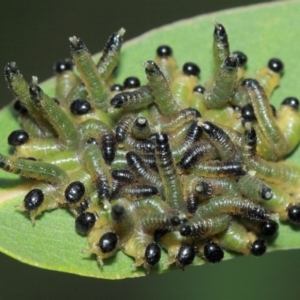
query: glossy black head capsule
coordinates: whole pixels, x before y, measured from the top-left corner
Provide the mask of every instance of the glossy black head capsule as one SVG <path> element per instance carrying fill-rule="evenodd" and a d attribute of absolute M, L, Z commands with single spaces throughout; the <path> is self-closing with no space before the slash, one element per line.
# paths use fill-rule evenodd
<path fill-rule="evenodd" d="M 26 210 L 31 211 L 32 211 L 40 207 L 44 200 L 44 193 L 39 189 L 32 189 L 32 190 L 28 192 L 24 199 L 24 206 Z"/>
<path fill-rule="evenodd" d="M 9 62 L 11 63 L 7 63 L 4 69 L 4 73 L 7 81 L 10 82 L 13 76 L 19 74 L 20 74 L 20 72 L 15 62 Z"/>
<path fill-rule="evenodd" d="M 226 67 L 232 69 L 230 68 L 234 69 L 238 67 L 238 60 L 236 56 L 230 56 L 226 58 L 224 64 Z"/>
<path fill-rule="evenodd" d="M 118 32 L 120 33 L 114 33 L 110 35 L 105 46 L 103 50 L 104 53 L 109 53 L 111 50 L 112 52 L 117 51 L 121 48 L 123 41 L 123 36 L 124 32 L 122 33 Z"/>
<path fill-rule="evenodd" d="M 99 242 L 99 246 L 100 250 L 104 253 L 107 253 L 112 251 L 116 248 L 118 241 L 118 236 L 113 232 L 107 232 L 100 238 Z"/>
<path fill-rule="evenodd" d="M 96 221 L 96 217 L 94 213 L 88 212 L 84 212 L 77 217 L 75 221 L 75 227 L 78 232 L 82 234 L 84 234 L 88 232 L 94 225 Z"/>
<path fill-rule="evenodd" d="M 238 66 L 241 67 L 245 66 L 247 62 L 248 58 L 247 57 L 243 52 L 239 51 L 236 51 L 232 53 L 237 57 L 238 62 Z"/>
<path fill-rule="evenodd" d="M 162 58 L 165 57 L 171 56 L 173 53 L 173 51 L 171 47 L 167 45 L 162 45 L 158 47 L 156 51 L 157 56 L 162 57 Z"/>
<path fill-rule="evenodd" d="M 120 108 L 124 106 L 127 102 L 128 101 L 127 94 L 120 93 L 120 94 L 115 95 L 110 101 L 111 106 L 115 108 Z"/>
<path fill-rule="evenodd" d="M 299 109 L 299 102 L 298 98 L 294 97 L 288 97 L 286 98 L 282 101 L 281 105 L 285 105 L 290 107 L 298 111 Z"/>
<path fill-rule="evenodd" d="M 72 204 L 78 202 L 83 196 L 85 192 L 85 187 L 83 183 L 79 181 L 75 181 L 71 183 L 70 183 L 66 189 L 65 192 L 65 198 L 68 203 Z"/>
<path fill-rule="evenodd" d="M 181 221 L 179 217 L 177 216 L 173 216 L 170 218 L 170 222 L 172 226 L 177 226 L 181 224 Z"/>
<path fill-rule="evenodd" d="M 146 247 L 145 254 L 145 259 L 148 265 L 153 266 L 159 262 L 161 257 L 161 250 L 158 244 L 154 242 L 150 244 Z"/>
<path fill-rule="evenodd" d="M 186 62 L 183 66 L 182 70 L 185 75 L 192 76 L 197 76 L 197 78 L 200 74 L 200 69 L 198 65 L 192 62 Z"/>
<path fill-rule="evenodd" d="M 283 72 L 284 68 L 284 64 L 283 63 L 280 59 L 276 58 L 273 58 L 269 60 L 268 64 L 268 68 L 274 72 L 276 73 L 280 73 Z"/>
<path fill-rule="evenodd" d="M 57 62 L 54 66 L 54 72 L 58 74 L 60 74 L 66 71 L 72 71 L 73 67 L 73 64 L 71 60 L 69 59 L 64 59 L 66 60 L 61 60 Z"/>
<path fill-rule="evenodd" d="M 148 126 L 148 120 L 145 118 L 143 117 L 139 117 L 134 121 L 133 126 L 134 126 L 141 129 L 144 128 Z"/>
<path fill-rule="evenodd" d="M 194 245 L 188 244 L 184 244 L 186 245 L 181 246 L 179 250 L 176 259 L 177 257 L 177 265 L 180 267 L 184 267 L 188 265 L 192 264 L 193 261 L 196 254 L 195 247 Z"/>
<path fill-rule="evenodd" d="M 251 122 L 256 120 L 256 118 L 252 104 L 249 103 L 247 104 L 241 108 L 241 117 L 246 121 L 247 121 Z"/>
<path fill-rule="evenodd" d="M 20 100 L 16 100 L 13 107 L 14 107 L 15 111 L 19 112 L 21 114 L 26 114 L 28 111 L 24 105 L 22 104 Z"/>
<path fill-rule="evenodd" d="M 269 217 L 269 213 L 265 208 L 261 207 L 255 207 L 249 208 L 251 207 L 246 207 L 240 210 L 242 210 L 247 215 L 251 218 L 253 219 L 262 220 L 267 220 Z"/>
<path fill-rule="evenodd" d="M 272 220 L 267 220 L 269 221 L 262 222 L 260 226 L 261 230 L 261 233 L 266 236 L 274 236 L 278 231 L 278 227 L 279 227 L 278 223 Z"/>
<path fill-rule="evenodd" d="M 89 102 L 87 100 L 83 99 L 76 99 L 71 103 L 70 108 L 72 114 L 80 116 L 88 113 L 91 111 L 91 106 Z"/>
<path fill-rule="evenodd" d="M 182 224 L 180 227 L 180 234 L 183 236 L 190 236 L 192 232 L 192 229 L 190 225 L 188 224 Z"/>
<path fill-rule="evenodd" d="M 269 187 L 265 186 L 266 187 L 263 187 L 261 191 L 261 195 L 262 199 L 267 200 L 271 200 L 273 196 L 273 192 L 272 191 Z"/>
<path fill-rule="evenodd" d="M 220 262 L 223 258 L 224 256 L 224 252 L 222 248 L 217 244 L 213 242 L 209 242 L 204 245 L 204 255 L 206 260 L 211 263 L 216 263 Z"/>
<path fill-rule="evenodd" d="M 124 87 L 120 84 L 115 84 L 111 86 L 110 89 L 112 92 L 120 92 L 124 90 Z"/>
<path fill-rule="evenodd" d="M 72 53 L 79 50 L 86 50 L 86 46 L 82 40 L 81 38 L 74 36 L 70 38 L 69 37 L 70 43 L 70 47 L 71 53 Z"/>
<path fill-rule="evenodd" d="M 224 42 L 228 42 L 226 41 L 228 40 L 226 31 L 223 25 L 218 23 L 216 23 L 215 26 L 214 32 L 214 36 L 219 40 Z"/>
<path fill-rule="evenodd" d="M 204 94 L 205 90 L 205 87 L 201 86 L 203 85 L 199 85 L 195 87 L 194 86 L 193 92 L 201 94 Z"/>
<path fill-rule="evenodd" d="M 259 256 L 263 255 L 266 251 L 267 248 L 263 239 L 259 239 L 255 241 L 254 241 L 252 245 L 251 244 L 250 252 L 255 256 Z"/>
<path fill-rule="evenodd" d="M 26 143 L 29 139 L 29 136 L 27 132 L 23 130 L 19 129 L 21 130 L 16 130 L 14 131 L 9 135 L 7 140 L 9 145 L 14 146 L 19 146 Z"/>
<path fill-rule="evenodd" d="M 129 89 L 136 88 L 140 87 L 140 80 L 136 77 L 132 76 L 127 78 L 126 78 L 123 83 L 125 89 Z"/>
<path fill-rule="evenodd" d="M 247 79 L 243 79 L 241 83 L 241 85 L 247 87 L 251 87 L 253 82 L 257 80 L 250 78 L 245 78 Z"/>
<path fill-rule="evenodd" d="M 293 205 L 288 208 L 288 216 L 291 221 L 295 223 L 300 224 L 300 204 L 295 204 L 297 205 Z"/>

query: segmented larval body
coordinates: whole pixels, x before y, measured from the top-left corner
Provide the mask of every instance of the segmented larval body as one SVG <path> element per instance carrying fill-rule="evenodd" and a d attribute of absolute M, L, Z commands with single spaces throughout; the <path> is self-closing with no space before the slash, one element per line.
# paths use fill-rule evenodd
<path fill-rule="evenodd" d="M 267 245 L 264 237 L 277 235 L 279 219 L 300 223 L 300 203 L 299 196 L 300 168 L 282 161 L 299 143 L 300 131 L 299 100 L 294 97 L 285 98 L 277 110 L 268 102 L 272 92 L 279 84 L 284 65 L 278 58 L 270 59 L 267 66 L 257 71 L 255 78 L 248 78 L 245 72 L 247 56 L 240 51 L 230 52 L 228 37 L 223 25 L 216 23 L 213 35 L 214 72 L 204 86 L 199 83 L 200 67 L 194 62 L 186 62 L 179 71 L 171 47 L 167 45 L 158 46 L 155 59 L 143 63 L 148 83 L 142 87 L 138 78 L 129 76 L 122 84 L 115 83 L 113 73 L 118 64 L 124 31 L 120 30 L 109 37 L 99 61 L 95 63 L 83 41 L 76 36 L 70 37 L 71 60 L 60 61 L 55 65 L 56 77 L 55 97 L 51 98 L 39 87 L 36 76 L 27 84 L 14 61 L 5 66 L 5 77 L 16 99 L 14 107 L 18 113 L 22 129 L 11 132 L 7 142 L 16 149 L 13 156 L 0 155 L 0 167 L 5 171 L 36 179 L 36 183 L 26 195 L 20 209 L 29 212 L 33 224 L 36 217 L 45 211 L 57 208 L 68 208 L 75 215 L 75 230 L 88 238 L 90 253 L 95 254 L 100 265 L 105 267 L 105 259 L 121 251 L 134 258 L 134 266 L 143 265 L 148 271 L 160 261 L 162 248 L 168 253 L 166 264 L 174 263 L 182 268 L 192 263 L 196 255 L 212 264 L 221 261 L 226 250 L 259 256 L 265 253 Z M 73 71 L 74 64 L 79 75 Z"/>

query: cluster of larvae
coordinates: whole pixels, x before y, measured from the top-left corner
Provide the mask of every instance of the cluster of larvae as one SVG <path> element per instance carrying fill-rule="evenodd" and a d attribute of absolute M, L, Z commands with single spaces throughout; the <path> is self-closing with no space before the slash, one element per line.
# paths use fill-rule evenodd
<path fill-rule="evenodd" d="M 88 252 L 96 256 L 100 266 L 105 267 L 105 260 L 120 251 L 133 258 L 133 267 L 143 266 L 148 271 L 160 261 L 162 249 L 168 253 L 165 265 L 175 264 L 181 268 L 191 264 L 196 257 L 214 263 L 222 261 L 225 250 L 258 256 L 265 253 L 268 238 L 277 235 L 279 219 L 300 223 L 300 168 L 282 161 L 298 144 L 300 136 L 299 100 L 294 97 L 287 97 L 277 110 L 268 102 L 272 93 L 279 83 L 284 64 L 277 58 L 270 59 L 267 66 L 257 71 L 255 79 L 247 77 L 245 71 L 246 55 L 239 51 L 231 53 L 225 28 L 217 22 L 213 34 L 214 72 L 203 87 L 199 82 L 200 68 L 193 62 L 186 62 L 179 71 L 169 45 L 158 46 L 156 59 L 143 63 L 148 83 L 142 87 L 138 78 L 129 76 L 122 84 L 114 84 L 114 72 L 118 63 L 124 30 L 120 30 L 109 37 L 99 61 L 95 63 L 82 40 L 75 36 L 70 38 L 71 60 L 60 61 L 55 65 L 56 79 L 55 95 L 47 96 L 40 87 L 35 76 L 28 85 L 14 61 L 5 66 L 5 78 L 16 100 L 14 106 L 23 128 L 12 132 L 7 141 L 14 148 L 14 156 L 0 155 L 0 166 L 4 171 L 35 179 L 35 184 L 25 197 L 20 209 L 28 212 L 32 221 L 44 211 L 62 207 L 70 210 L 75 215 L 75 228 L 78 233 L 87 236 L 89 247 Z M 79 75 L 73 72 L 74 64 Z"/>

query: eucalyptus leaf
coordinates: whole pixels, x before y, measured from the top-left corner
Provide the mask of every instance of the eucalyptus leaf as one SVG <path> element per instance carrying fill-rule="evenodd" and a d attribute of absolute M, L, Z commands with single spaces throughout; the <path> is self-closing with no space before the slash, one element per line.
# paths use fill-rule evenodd
<path fill-rule="evenodd" d="M 300 95 L 300 86 L 298 82 L 300 71 L 299 49 L 300 45 L 300 27 L 297 25 L 300 11 L 300 2 L 278 2 L 218 12 L 175 23 L 149 32 L 127 43 L 123 48 L 119 67 L 116 82 L 121 82 L 127 77 L 133 75 L 138 76 L 144 84 L 146 80 L 141 63 L 154 58 L 156 47 L 162 44 L 171 45 L 179 66 L 188 61 L 197 62 L 201 67 L 201 79 L 203 83 L 212 72 L 212 42 L 213 20 L 224 24 L 229 35 L 231 50 L 240 50 L 246 53 L 249 59 L 247 73 L 254 74 L 255 70 L 265 65 L 270 57 L 280 57 L 285 63 L 285 73 L 282 79 L 280 88 L 276 90 L 272 97 L 272 102 L 277 108 L 284 97 Z M 146 274 L 143 268 L 131 267 L 133 260 L 120 251 L 117 256 L 105 261 L 105 266 L 100 268 L 95 258 L 83 252 L 88 248 L 87 239 L 77 234 L 74 228 L 74 219 L 67 210 L 57 210 L 45 213 L 36 220 L 36 224 L 32 226 L 27 214 L 18 211 L 16 206 L 20 205 L 31 184 L 29 180 L 21 179 L 17 176 L 0 171 L 0 250 L 6 254 L 21 261 L 38 267 L 98 278 L 115 279 L 142 276 Z M 269 251 L 283 249 L 300 248 L 300 234 L 298 229 L 286 224 L 281 224 L 278 237 L 270 244 Z M 8 154 L 10 150 L 6 142 L 6 138 L 11 131 L 20 128 L 11 105 L 0 111 L 1 127 L 0 153 Z M 53 78 L 41 84 L 44 91 L 53 97 L 55 81 Z M 153 269 L 153 273 L 161 273 L 175 268 L 167 268 L 163 266 L 166 256 L 164 252 L 159 266 Z M 299 147 L 287 160 L 300 164 L 300 151 Z M 194 265 L 204 264 L 203 259 L 195 260 Z M 234 256 L 227 253 L 225 258 L 230 258 Z"/>

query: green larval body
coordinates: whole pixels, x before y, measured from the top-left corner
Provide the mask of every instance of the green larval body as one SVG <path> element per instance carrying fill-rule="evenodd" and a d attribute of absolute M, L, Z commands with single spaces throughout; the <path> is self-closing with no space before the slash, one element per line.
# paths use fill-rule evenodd
<path fill-rule="evenodd" d="M 290 97 L 284 100 L 277 112 L 272 109 L 268 99 L 279 83 L 284 64 L 278 59 L 270 59 L 268 66 L 258 70 L 256 79 L 247 78 L 245 71 L 245 57 L 238 52 L 230 53 L 227 33 L 223 25 L 216 23 L 213 38 L 214 73 L 203 87 L 199 80 L 200 69 L 196 63 L 187 63 L 178 71 L 171 47 L 165 45 L 158 48 L 155 60 L 149 60 L 143 64 L 148 82 L 142 87 L 136 77 L 127 78 L 123 85 L 114 83 L 114 71 L 117 66 L 124 33 L 123 28 L 110 36 L 104 48 L 99 62 L 95 63 L 83 41 L 75 36 L 70 38 L 70 46 L 73 62 L 66 60 L 57 63 L 55 98 L 48 97 L 39 86 L 35 76 L 28 85 L 14 61 L 5 66 L 5 77 L 16 99 L 15 106 L 23 129 L 15 131 L 8 137 L 8 143 L 16 149 L 13 156 L 0 155 L 0 167 L 5 171 L 36 179 L 36 183 L 24 198 L 21 209 L 28 212 L 32 221 L 44 211 L 59 208 L 68 208 L 75 215 L 75 230 L 88 237 L 89 253 L 95 254 L 100 265 L 105 269 L 105 259 L 121 251 L 134 258 L 134 267 L 142 266 L 149 272 L 160 260 L 162 250 L 168 253 L 166 264 L 174 264 L 182 268 L 192 263 L 195 255 L 211 263 L 222 261 L 223 249 L 244 254 L 262 255 L 266 250 L 265 236 L 277 235 L 278 220 L 289 220 L 300 224 L 300 202 L 299 198 L 300 168 L 282 161 L 299 144 L 300 132 L 299 100 Z M 75 65 L 77 73 L 72 70 Z"/>

